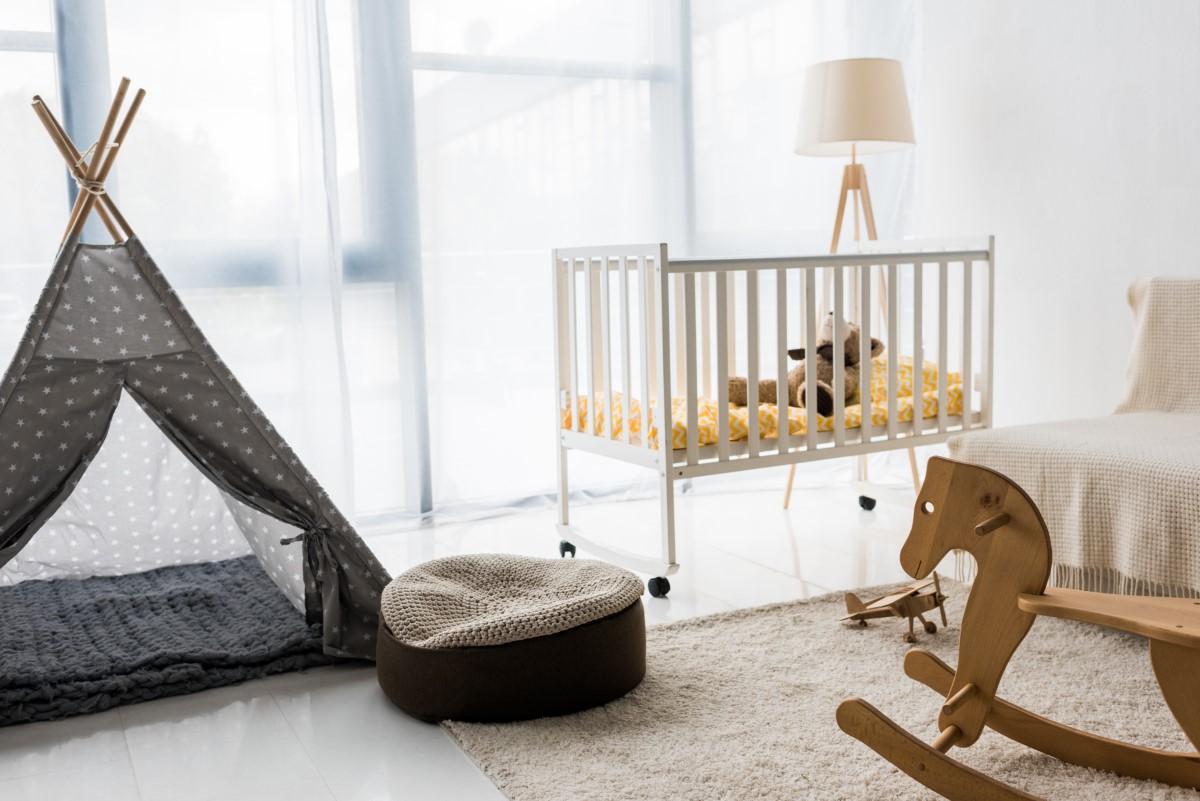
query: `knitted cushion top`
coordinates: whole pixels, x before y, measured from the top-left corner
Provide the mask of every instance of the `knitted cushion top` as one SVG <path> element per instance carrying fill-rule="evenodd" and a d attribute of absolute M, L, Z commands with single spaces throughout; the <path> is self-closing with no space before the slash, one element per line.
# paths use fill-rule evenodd
<path fill-rule="evenodd" d="M 396 577 L 382 592 L 381 618 L 396 639 L 408 645 L 430 648 L 449 648 L 498 645 L 562 632 L 622 611 L 639 599 L 643 585 L 635 574 L 605 562 L 583 559 L 546 559 L 503 554 L 470 554 L 437 559 L 421 564 Z"/>

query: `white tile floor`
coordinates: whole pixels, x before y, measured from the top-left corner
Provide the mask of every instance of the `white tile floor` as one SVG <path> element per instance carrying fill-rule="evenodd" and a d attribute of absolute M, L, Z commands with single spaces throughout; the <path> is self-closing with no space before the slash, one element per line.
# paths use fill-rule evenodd
<path fill-rule="evenodd" d="M 436 726 L 420 723 L 399 712 L 381 695 L 371 666 L 349 666 L 286 674 L 188 696 L 160 700 L 58 722 L 0 728 L 0 797 L 3 801 L 87 799 L 162 801 L 369 801 L 375 799 L 503 799 L 493 785 Z M 677 505 L 681 571 L 673 578 L 669 599 L 644 599 L 650 624 L 741 607 L 812 596 L 830 591 L 905 579 L 896 559 L 911 518 L 912 494 L 898 493 L 901 503 L 881 502 L 873 513 L 859 510 L 853 485 L 796 491 L 790 512 L 780 508 L 780 492 L 682 497 Z M 549 511 L 371 539 L 370 544 L 393 574 L 432 557 L 471 551 L 503 551 L 546 556 L 556 553 L 557 540 Z M 656 542 L 657 502 L 641 501 L 584 507 L 572 521 L 593 530 L 620 532 L 630 542 Z"/>

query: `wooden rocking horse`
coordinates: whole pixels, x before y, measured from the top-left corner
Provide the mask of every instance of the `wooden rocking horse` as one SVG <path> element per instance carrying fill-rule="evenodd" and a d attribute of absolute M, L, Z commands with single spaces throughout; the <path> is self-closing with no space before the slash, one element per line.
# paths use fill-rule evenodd
<path fill-rule="evenodd" d="M 968 747 L 977 741 L 985 725 L 1014 740 L 1066 762 L 1141 779 L 1152 779 L 1171 785 L 1200 788 L 1200 753 L 1179 753 L 1141 747 L 1068 727 L 997 698 L 995 693 L 1006 666 L 1038 615 L 1075 619 L 1148 637 L 1151 663 L 1166 703 L 1192 744 L 1200 749 L 1200 601 L 1192 599 L 1122 596 L 1046 587 L 1051 565 L 1051 541 L 1038 508 L 1022 489 L 1000 474 L 984 467 L 933 457 L 917 501 L 912 529 L 899 557 L 904 570 L 916 579 L 926 577 L 952 548 L 971 552 L 979 564 L 961 625 L 958 668 L 954 669 L 923 648 L 910 649 L 903 664 L 907 675 L 946 696 L 938 718 L 939 735 L 927 745 L 860 698 L 847 699 L 836 710 L 839 726 L 916 780 L 946 798 L 963 801 L 1038 801 L 1037 797 L 1000 782 L 945 755 L 952 746 Z"/>

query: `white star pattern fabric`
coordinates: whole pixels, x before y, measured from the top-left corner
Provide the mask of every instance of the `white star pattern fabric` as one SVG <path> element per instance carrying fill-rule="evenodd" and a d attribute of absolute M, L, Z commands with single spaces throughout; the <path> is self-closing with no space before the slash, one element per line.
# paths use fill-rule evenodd
<path fill-rule="evenodd" d="M 373 658 L 380 594 L 389 577 L 341 513 L 210 346 L 137 238 L 118 246 L 65 243 L 0 390 L 0 581 L 143 570 L 168 564 L 214 560 L 245 553 L 247 543 L 276 582 L 305 611 L 310 622 L 323 624 L 325 649 L 329 654 Z M 114 415 L 124 391 L 140 410 Z M 161 440 L 170 440 L 179 453 L 165 457 Z M 201 478 L 217 486 L 207 493 L 197 483 Z M 36 539 L 34 550 L 21 554 Z"/>
<path fill-rule="evenodd" d="M 0 587 L 29 579 L 78 578 L 120 575 L 163 567 L 239 557 L 252 552 L 220 492 L 158 429 L 128 395 L 121 398 L 103 445 L 77 486 L 31 541 L 0 570 Z M 58 452 L 66 442 L 48 443 L 50 452 Z"/>

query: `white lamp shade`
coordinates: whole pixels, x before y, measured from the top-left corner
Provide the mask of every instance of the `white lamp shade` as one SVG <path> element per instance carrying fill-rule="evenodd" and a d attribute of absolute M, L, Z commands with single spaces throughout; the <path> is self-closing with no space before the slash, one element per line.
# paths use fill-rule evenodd
<path fill-rule="evenodd" d="M 871 154 L 901 149 L 916 144 L 901 64 L 893 59 L 862 58 L 823 62 L 811 66 L 806 74 L 795 150 L 796 154 L 816 156 L 848 156 L 854 146 L 858 154 Z"/>

